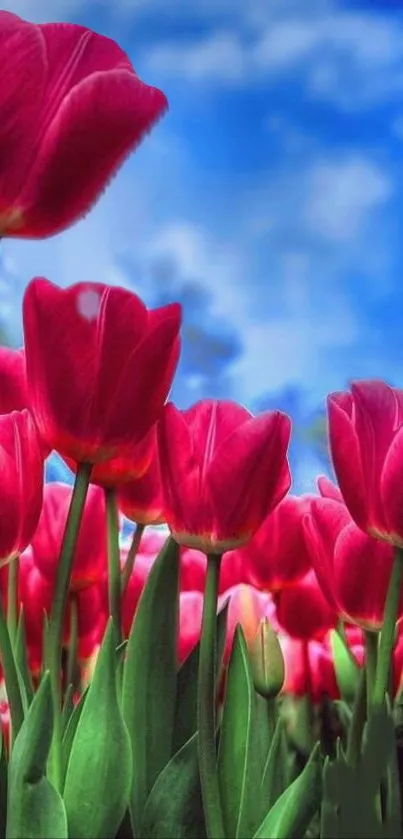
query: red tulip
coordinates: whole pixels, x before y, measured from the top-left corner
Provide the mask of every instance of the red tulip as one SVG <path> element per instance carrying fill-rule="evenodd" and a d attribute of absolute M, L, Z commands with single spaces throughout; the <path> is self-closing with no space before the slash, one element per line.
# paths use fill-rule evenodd
<path fill-rule="evenodd" d="M 0 565 L 4 564 L 26 548 L 32 538 L 38 523 L 42 504 L 44 473 L 44 450 L 33 419 L 28 409 L 0 416 L 0 452 L 2 467 L 0 497 L 1 518 L 0 541 Z"/>
<path fill-rule="evenodd" d="M 124 455 L 111 458 L 94 464 L 91 473 L 91 482 L 105 488 L 116 488 L 139 479 L 148 470 L 150 461 L 152 457 L 152 449 L 150 445 L 150 434 L 148 433 L 145 438 L 126 451 Z M 74 474 L 77 472 L 77 462 L 65 456 L 65 461 Z"/>
<path fill-rule="evenodd" d="M 107 535 L 104 491 L 100 487 L 90 486 L 88 491 L 74 557 L 70 586 L 70 591 L 75 591 L 90 586 L 107 573 Z M 45 484 L 42 510 L 38 525 L 32 541 L 35 565 L 42 574 L 53 583 L 60 554 L 68 514 L 72 495 L 72 487 L 66 484 L 56 482 Z"/>
<path fill-rule="evenodd" d="M 133 571 L 130 577 L 125 591 L 122 598 L 122 619 L 123 633 L 126 638 L 129 636 L 133 620 L 139 600 L 154 562 L 156 555 L 143 553 L 138 553 L 136 557 Z M 127 552 L 122 550 L 122 568 L 126 560 Z"/>
<path fill-rule="evenodd" d="M 25 355 L 23 349 L 16 350 L 5 347 L 0 347 L 0 414 L 5 414 L 15 410 L 19 411 L 29 407 L 26 373 Z"/>
<path fill-rule="evenodd" d="M 74 596 L 76 601 L 77 617 L 77 638 L 78 642 L 77 657 L 80 663 L 84 662 L 89 659 L 100 645 L 106 628 L 109 612 L 108 603 L 107 580 L 106 575 L 103 580 L 77 592 Z M 64 642 L 66 647 L 70 641 L 72 606 L 72 596 L 70 598 L 66 615 L 64 634 Z"/>
<path fill-rule="evenodd" d="M 156 429 L 154 427 L 148 436 L 151 459 L 145 473 L 140 477 L 121 486 L 118 492 L 117 499 L 121 511 L 130 521 L 145 525 L 165 523 L 164 508 L 164 502 L 162 488 Z"/>
<path fill-rule="evenodd" d="M 261 589 L 274 592 L 296 583 L 301 579 L 311 566 L 311 560 L 306 547 L 303 528 L 303 517 L 309 509 L 310 498 L 306 496 L 297 497 L 289 495 L 282 500 L 278 505 L 265 519 L 249 543 L 238 551 L 243 563 L 247 582 Z"/>
<path fill-rule="evenodd" d="M 267 514 L 284 496 L 290 487 L 290 474 L 286 456 L 290 433 L 290 419 L 280 412 L 267 412 L 254 417 L 244 408 L 233 402 L 205 400 L 184 411 L 180 411 L 171 403 L 164 408 L 159 425 L 159 437 L 162 481 L 167 522 L 174 537 L 179 544 L 198 548 L 211 553 L 220 553 L 246 543 L 258 528 Z"/>
<path fill-rule="evenodd" d="M 352 520 L 344 504 L 329 498 L 319 498 L 312 501 L 310 511 L 304 522 L 307 545 L 317 577 L 323 592 L 329 603 L 343 618 L 369 630 L 376 631 L 381 628 L 387 590 L 393 563 L 393 546 L 383 541 L 375 540 L 360 530 Z M 403 592 L 399 608 L 399 616 L 403 616 Z"/>
<path fill-rule="evenodd" d="M 64 290 L 43 279 L 34 279 L 27 288 L 23 303 L 25 344 L 29 393 L 36 421 L 44 439 L 63 456 L 81 462 L 99 463 L 111 459 L 131 456 L 134 446 L 144 438 L 159 417 L 171 385 L 179 354 L 180 305 L 175 304 L 149 311 L 137 296 L 123 289 L 99 284 L 81 283 Z M 139 474 L 145 470 L 142 462 Z"/>
<path fill-rule="evenodd" d="M 45 237 L 63 230 L 89 210 L 117 169 L 167 107 L 166 98 L 160 91 L 141 82 L 124 52 L 110 39 L 75 24 L 31 24 L 8 12 L 0 11 L 0 40 L 2 60 L 2 82 L 0 98 L 0 235 L 33 238 Z"/>
<path fill-rule="evenodd" d="M 319 585 L 315 572 L 311 570 L 296 585 L 286 588 L 274 597 L 277 618 L 280 625 L 290 636 L 302 640 L 321 639 L 331 629 L 336 627 L 338 622 L 338 615 L 336 610 L 330 606 Z"/>
<path fill-rule="evenodd" d="M 342 495 L 351 515 L 358 526 L 367 533 L 403 547 L 403 486 L 401 478 L 403 465 L 403 391 L 392 387 L 381 381 L 367 381 L 352 384 L 352 393 L 333 393 L 328 398 L 329 438 L 334 467 Z"/>

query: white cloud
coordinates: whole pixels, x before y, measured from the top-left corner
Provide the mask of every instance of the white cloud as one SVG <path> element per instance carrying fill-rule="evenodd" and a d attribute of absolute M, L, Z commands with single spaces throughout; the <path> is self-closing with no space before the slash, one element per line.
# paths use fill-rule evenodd
<path fill-rule="evenodd" d="M 339 241 L 353 240 L 361 231 L 372 211 L 384 205 L 392 195 L 393 188 L 390 179 L 373 163 L 365 157 L 359 155 L 333 162 L 318 162 L 307 172 L 307 194 L 303 211 L 305 223 L 310 230 L 329 239 Z"/>
<path fill-rule="evenodd" d="M 196 81 L 201 79 L 214 81 L 218 77 L 221 82 L 243 81 L 247 67 L 247 57 L 240 39 L 237 33 L 222 31 L 208 36 L 199 42 L 196 48 L 191 43 L 178 47 L 177 56 L 177 67 L 175 58 L 176 48 L 170 44 L 162 44 L 150 50 L 146 60 L 147 70 L 156 71 L 161 78 L 166 74 L 177 75 L 187 81 Z"/>

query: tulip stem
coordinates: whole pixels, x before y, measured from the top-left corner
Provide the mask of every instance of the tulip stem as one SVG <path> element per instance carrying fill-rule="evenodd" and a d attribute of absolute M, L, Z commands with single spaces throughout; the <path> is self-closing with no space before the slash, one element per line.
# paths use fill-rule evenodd
<path fill-rule="evenodd" d="M 24 713 L 20 685 L 18 674 L 6 618 L 1 599 L 0 597 L 0 645 L 1 661 L 3 669 L 7 697 L 9 705 L 12 728 L 12 737 L 15 738 L 20 729 L 24 719 Z"/>
<path fill-rule="evenodd" d="M 129 580 L 133 571 L 135 561 L 139 548 L 142 536 L 145 529 L 145 524 L 137 524 L 133 534 L 132 541 L 129 549 L 124 567 L 121 573 L 121 596 L 125 593 Z"/>
<path fill-rule="evenodd" d="M 360 758 L 362 738 L 366 719 L 367 693 L 367 676 L 365 666 L 360 670 L 360 676 L 354 703 L 351 725 L 349 730 L 346 756 L 347 762 L 352 768 L 356 767 Z"/>
<path fill-rule="evenodd" d="M 365 639 L 366 655 L 365 664 L 367 683 L 367 698 L 368 710 L 369 710 L 372 700 L 376 676 L 378 652 L 378 634 L 371 631 L 365 631 Z"/>
<path fill-rule="evenodd" d="M 70 599 L 70 634 L 67 659 L 66 678 L 66 691 L 71 684 L 75 689 L 76 683 L 76 671 L 78 647 L 78 609 L 77 594 L 73 594 Z"/>
<path fill-rule="evenodd" d="M 18 591 L 19 569 L 19 556 L 18 556 L 9 563 L 8 572 L 8 591 L 7 614 L 7 621 L 11 644 L 12 644 L 13 649 L 16 641 L 18 625 Z"/>
<path fill-rule="evenodd" d="M 224 839 L 225 835 L 222 813 L 217 767 L 216 744 L 216 661 L 217 652 L 216 621 L 221 555 L 208 554 L 207 559 L 207 571 L 205 587 L 199 660 L 197 713 L 198 721 L 198 746 L 200 779 L 207 835 L 208 839 Z"/>
<path fill-rule="evenodd" d="M 120 558 L 119 535 L 119 519 L 115 490 L 107 488 L 105 494 L 107 525 L 108 555 L 108 582 L 109 604 L 109 613 L 112 617 L 116 631 L 117 645 L 121 643 L 121 577 Z"/>
<path fill-rule="evenodd" d="M 87 463 L 78 464 L 75 482 L 70 504 L 56 576 L 56 580 L 46 641 L 46 654 L 47 668 L 50 672 L 54 715 L 53 728 L 53 736 L 49 768 L 51 779 L 56 789 L 60 791 L 62 783 L 62 741 L 61 718 L 61 658 L 63 625 L 68 596 L 69 586 L 75 551 L 91 475 L 92 465 Z"/>
<path fill-rule="evenodd" d="M 393 567 L 392 570 L 385 604 L 383 625 L 381 629 L 375 683 L 372 698 L 372 705 L 382 707 L 388 688 L 391 658 L 394 646 L 396 625 L 403 578 L 403 548 L 396 548 Z"/>

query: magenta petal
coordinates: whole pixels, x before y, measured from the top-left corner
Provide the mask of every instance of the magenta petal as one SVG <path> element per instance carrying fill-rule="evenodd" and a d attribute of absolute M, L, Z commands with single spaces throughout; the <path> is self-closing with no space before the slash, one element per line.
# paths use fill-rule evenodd
<path fill-rule="evenodd" d="M 36 164 L 31 171 L 27 186 L 20 196 L 20 201 L 27 219 L 27 236 L 37 237 L 51 235 L 74 221 L 91 207 L 111 177 L 122 163 L 130 151 L 134 149 L 167 107 L 166 97 L 160 91 L 143 83 L 129 70 L 117 70 L 112 72 L 99 72 L 84 80 L 66 96 L 48 129 L 38 151 Z"/>
<path fill-rule="evenodd" d="M 321 496 L 325 498 L 331 498 L 334 500 L 339 501 L 343 504 L 343 497 L 338 486 L 325 476 L 319 476 L 317 480 L 317 485 Z"/>
<path fill-rule="evenodd" d="M 208 470 L 208 482 L 213 506 L 217 513 L 218 534 L 222 538 L 233 536 L 248 538 L 255 532 L 273 507 L 283 498 L 290 486 L 291 480 L 286 459 L 291 427 L 289 417 L 279 412 L 266 412 L 250 419 L 241 425 L 218 447 Z"/>
<path fill-rule="evenodd" d="M 384 520 L 386 524 L 387 531 L 393 541 L 403 547 L 403 428 L 402 426 L 395 436 L 386 456 L 380 482 L 380 493 Z"/>
<path fill-rule="evenodd" d="M 374 630 L 379 630 L 382 624 L 386 597 L 393 561 L 393 549 L 391 545 L 374 539 L 361 531 L 355 524 L 351 524 L 342 530 L 336 542 L 334 556 L 334 570 L 335 584 L 339 601 L 345 615 L 365 629 Z M 402 615 L 402 597 L 398 615 Z"/>
<path fill-rule="evenodd" d="M 1 65 L 0 98 L 0 235 L 2 227 L 2 214 L 6 220 L 8 212 L 15 208 L 14 202 L 25 179 L 26 172 L 30 162 L 30 154 L 34 153 L 34 137 L 35 127 L 39 119 L 41 102 L 45 81 L 45 51 L 42 37 L 36 27 L 7 12 L 0 12 L 0 43 Z"/>
<path fill-rule="evenodd" d="M 341 609 L 335 586 L 334 569 L 334 550 L 337 539 L 342 530 L 351 523 L 351 519 L 345 507 L 336 500 L 318 498 L 311 501 L 310 513 L 304 518 L 304 527 L 307 548 L 310 553 L 313 567 L 322 590 L 330 604 Z"/>
<path fill-rule="evenodd" d="M 366 489 L 361 458 L 360 442 L 349 414 L 339 404 L 338 394 L 331 394 L 328 398 L 328 431 L 332 459 L 339 486 L 344 500 L 352 516 L 358 525 L 365 530 L 368 525 L 368 515 Z"/>
<path fill-rule="evenodd" d="M 205 529 L 208 534 L 211 529 L 211 511 L 201 508 L 200 500 L 200 469 L 198 459 L 198 450 L 194 444 L 190 430 L 184 414 L 170 402 L 164 409 L 158 424 L 158 439 L 161 468 L 161 476 L 167 523 L 174 533 L 200 534 Z M 206 513 L 208 520 L 206 524 Z"/>

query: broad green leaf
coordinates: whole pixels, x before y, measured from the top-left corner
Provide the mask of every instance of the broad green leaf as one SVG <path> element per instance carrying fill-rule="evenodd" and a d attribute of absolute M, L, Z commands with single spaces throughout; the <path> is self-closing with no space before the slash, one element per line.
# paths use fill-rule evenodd
<path fill-rule="evenodd" d="M 64 788 L 64 797 L 70 836 L 76 839 L 90 839 L 95 836 L 105 839 L 114 839 L 128 805 L 131 785 L 131 752 L 129 735 L 123 720 L 118 700 L 116 670 L 116 638 L 113 623 L 110 618 L 93 676 L 78 722 L 70 753 Z"/>
<path fill-rule="evenodd" d="M 342 698 L 347 702 L 352 702 L 357 692 L 360 675 L 360 669 L 357 663 L 343 638 L 336 630 L 332 630 L 330 634 L 331 646 L 337 682 Z"/>
<path fill-rule="evenodd" d="M 200 643 L 199 642 L 181 666 L 177 674 L 176 701 L 172 751 L 173 756 L 190 739 L 197 729 L 197 706 L 198 672 Z M 221 668 L 226 636 L 228 602 L 217 616 L 217 677 Z"/>
<path fill-rule="evenodd" d="M 12 839 L 67 839 L 67 822 L 65 808 L 61 797 L 45 776 L 47 760 L 51 744 L 53 725 L 53 712 L 49 673 L 47 671 L 43 677 L 39 688 L 32 702 L 27 715 L 15 741 L 9 765 L 9 771 L 6 837 Z"/>
<path fill-rule="evenodd" d="M 158 776 L 171 758 L 176 698 L 178 597 L 179 583 L 179 548 L 170 537 L 152 567 L 138 605 L 129 638 L 124 666 L 122 701 L 124 718 L 131 738 L 133 767 L 130 806 L 132 821 L 137 834 L 147 799 Z"/>
<path fill-rule="evenodd" d="M 253 749 L 253 730 L 255 715 L 256 699 L 246 644 L 242 629 L 239 625 L 236 630 L 229 667 L 226 694 L 221 727 L 218 762 L 218 771 L 224 822 L 227 834 L 236 838 L 251 835 L 251 822 L 259 816 L 254 805 L 256 793 L 254 766 L 257 757 Z"/>
<path fill-rule="evenodd" d="M 283 720 L 278 718 L 274 735 L 271 744 L 263 774 L 261 785 L 262 785 L 262 795 L 265 805 L 266 814 L 274 805 L 277 800 L 283 793 L 287 786 L 287 778 L 288 774 L 287 765 L 287 746 L 285 729 Z"/>
<path fill-rule="evenodd" d="M 318 744 L 314 749 L 308 762 L 299 776 L 280 797 L 269 811 L 255 835 L 253 839 L 300 839 L 305 833 L 321 804 L 322 784 L 322 760 L 320 756 Z"/>
<path fill-rule="evenodd" d="M 140 835 L 152 839 L 202 839 L 206 836 L 203 812 L 198 764 L 197 741 L 198 734 L 196 732 L 170 761 L 158 777 L 148 799 L 144 812 L 141 831 Z"/>

